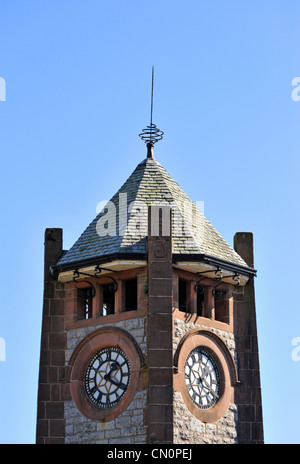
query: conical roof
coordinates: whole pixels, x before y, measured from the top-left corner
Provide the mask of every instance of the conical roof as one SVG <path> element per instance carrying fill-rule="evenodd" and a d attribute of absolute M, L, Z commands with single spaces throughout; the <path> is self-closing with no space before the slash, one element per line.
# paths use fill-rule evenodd
<path fill-rule="evenodd" d="M 105 209 L 100 213 L 94 219 L 71 248 L 63 254 L 57 264 L 60 269 L 71 269 L 74 264 L 105 262 L 106 257 L 118 257 L 127 258 L 146 256 L 147 250 L 147 234 L 148 206 L 155 204 L 167 204 L 172 206 L 173 215 L 172 222 L 172 238 L 173 254 L 177 256 L 193 257 L 201 255 L 211 256 L 223 261 L 238 265 L 248 267 L 244 261 L 222 237 L 175 181 L 157 160 L 152 157 L 148 157 L 138 165 L 134 171 L 120 189 L 112 198 Z"/>

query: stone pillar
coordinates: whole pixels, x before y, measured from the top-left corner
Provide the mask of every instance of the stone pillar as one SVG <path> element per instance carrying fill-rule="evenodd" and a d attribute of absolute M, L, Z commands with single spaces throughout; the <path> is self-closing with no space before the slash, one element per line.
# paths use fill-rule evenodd
<path fill-rule="evenodd" d="M 167 217 L 162 213 L 159 219 L 158 235 L 152 235 L 151 224 L 151 218 L 153 221 L 153 210 L 149 208 L 149 219 L 148 250 L 148 329 L 147 333 L 148 345 L 148 385 L 149 391 L 148 402 L 148 443 L 173 443 L 173 381 L 172 358 L 172 255 L 171 220 L 168 225 L 161 219 Z M 163 207 L 168 209 L 167 214 L 171 217 L 171 211 L 169 207 Z"/>
<path fill-rule="evenodd" d="M 64 330 L 64 301 L 65 293 L 63 284 L 57 282 L 49 273 L 49 269 L 51 265 L 55 265 L 62 252 L 62 229 L 46 229 L 45 233 L 44 264 L 44 287 L 40 359 L 38 393 L 37 426 L 36 433 L 36 443 L 41 444 L 64 443 L 64 385 L 59 381 L 64 375 L 66 336 Z"/>
<path fill-rule="evenodd" d="M 263 443 L 263 428 L 259 364 L 255 301 L 254 280 L 252 280 L 235 295 L 234 310 L 234 329 L 236 337 L 236 343 L 239 379 L 242 384 L 236 389 L 235 402 L 238 408 L 238 442 L 246 444 L 256 444 Z M 243 258 L 249 267 L 254 268 L 253 249 L 253 233 L 237 233 L 234 238 L 234 248 L 239 255 Z"/>

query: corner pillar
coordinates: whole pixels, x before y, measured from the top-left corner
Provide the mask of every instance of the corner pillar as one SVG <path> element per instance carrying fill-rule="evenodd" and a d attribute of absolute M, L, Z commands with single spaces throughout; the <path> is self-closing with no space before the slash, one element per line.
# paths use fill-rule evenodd
<path fill-rule="evenodd" d="M 148 368 L 149 407 L 148 412 L 148 443 L 173 443 L 173 380 L 172 357 L 172 250 L 171 227 L 171 207 L 161 207 L 155 222 L 156 207 L 149 207 L 148 261 Z"/>
<path fill-rule="evenodd" d="M 241 384 L 236 389 L 235 399 L 238 409 L 238 442 L 246 444 L 260 444 L 264 442 L 263 431 L 262 409 L 258 349 L 254 284 L 253 279 L 244 286 L 241 292 L 235 294 L 234 309 L 234 319 L 239 377 Z M 253 233 L 236 233 L 234 239 L 234 250 L 242 257 L 249 267 L 254 268 L 253 237 Z"/>
<path fill-rule="evenodd" d="M 51 265 L 55 265 L 62 253 L 62 229 L 46 229 L 45 233 L 44 262 L 44 287 L 41 340 L 39 374 L 38 388 L 36 442 L 38 444 L 59 444 L 64 443 L 64 400 L 65 390 L 64 385 L 60 382 L 64 374 L 66 339 L 64 328 L 64 300 L 65 294 L 64 285 L 53 278 L 49 273 L 49 269 Z"/>

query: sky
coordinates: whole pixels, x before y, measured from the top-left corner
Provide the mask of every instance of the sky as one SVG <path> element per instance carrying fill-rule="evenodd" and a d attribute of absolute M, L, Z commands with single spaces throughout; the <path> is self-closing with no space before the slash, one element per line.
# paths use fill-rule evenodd
<path fill-rule="evenodd" d="M 256 305 L 263 408 L 265 444 L 300 444 L 300 312 L 298 292 L 300 223 L 299 219 L 300 87 L 300 2 L 295 0 L 185 0 L 153 0 L 147 3 L 134 0 L 107 2 L 100 0 L 0 0 L 0 192 L 1 210 L 0 247 L 0 444 L 31 444 L 35 442 L 37 390 L 43 293 L 43 254 L 44 230 L 49 227 L 63 228 L 64 249 L 69 249 L 95 216 L 98 202 L 110 199 L 146 155 L 146 146 L 137 136 L 150 120 L 151 69 L 155 67 L 153 121 L 164 133 L 164 138 L 155 146 L 154 155 L 193 201 L 204 201 L 204 214 L 231 246 L 235 232 L 254 232 L 254 244 Z"/>

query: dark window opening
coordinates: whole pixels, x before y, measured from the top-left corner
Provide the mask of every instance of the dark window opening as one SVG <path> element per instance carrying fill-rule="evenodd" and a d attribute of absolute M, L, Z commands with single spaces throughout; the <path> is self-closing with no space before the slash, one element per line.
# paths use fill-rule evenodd
<path fill-rule="evenodd" d="M 215 293 L 215 320 L 217 320 L 221 322 L 229 323 L 228 302 L 227 298 L 225 300 L 226 295 L 226 291 L 224 290 L 216 290 Z"/>
<path fill-rule="evenodd" d="M 90 287 L 88 288 L 79 288 L 77 291 L 77 305 L 78 303 L 77 313 L 78 319 L 87 319 L 92 318 L 92 290 L 94 290 Z"/>
<path fill-rule="evenodd" d="M 187 283 L 185 280 L 181 279 L 179 279 L 178 288 L 178 297 L 179 311 L 187 312 Z"/>
<path fill-rule="evenodd" d="M 137 280 L 136 278 L 134 279 L 126 280 L 125 283 L 125 311 L 130 311 L 137 310 Z"/>
<path fill-rule="evenodd" d="M 102 286 L 103 294 L 103 300 L 102 315 L 105 316 L 112 314 L 114 314 L 115 310 L 115 294 L 112 290 L 112 286 L 111 284 L 107 284 Z"/>
<path fill-rule="evenodd" d="M 198 287 L 197 292 L 197 315 L 200 316 L 204 316 L 204 294 L 205 290 L 204 287 Z"/>

